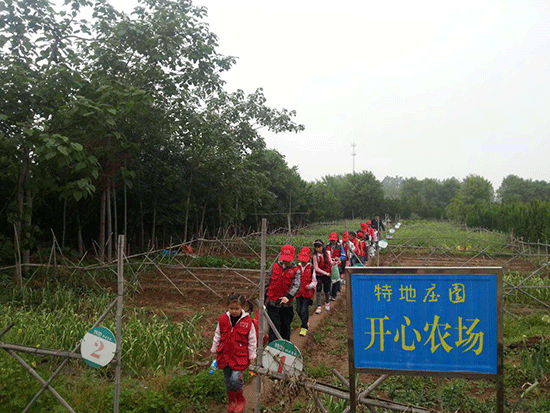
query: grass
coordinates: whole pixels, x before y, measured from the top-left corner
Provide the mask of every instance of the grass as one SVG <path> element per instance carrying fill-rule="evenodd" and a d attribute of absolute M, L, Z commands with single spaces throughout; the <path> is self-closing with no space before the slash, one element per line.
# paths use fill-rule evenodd
<path fill-rule="evenodd" d="M 197 366 L 208 344 L 200 326 L 204 314 L 198 313 L 180 322 L 173 322 L 163 315 L 153 314 L 149 311 L 126 308 L 123 323 L 123 365 L 125 381 L 121 398 L 121 412 L 154 412 L 209 411 L 203 400 L 223 402 L 220 387 L 225 391 L 222 378 L 208 375 L 206 369 Z M 41 285 L 36 279 L 25 288 L 15 289 L 8 278 L 0 279 L 0 329 L 14 321 L 15 326 L 1 338 L 3 342 L 32 347 L 65 350 L 72 350 L 116 296 L 107 289 L 103 289 L 94 283 L 77 286 L 71 283 L 64 283 L 65 278 L 55 279 L 49 273 L 48 280 Z M 54 382 L 54 387 L 76 411 L 86 411 L 92 413 L 112 410 L 114 364 L 95 371 L 79 360 L 71 360 L 62 375 Z M 2 412 L 21 412 L 40 387 L 39 382 L 32 377 L 6 352 L 0 352 L 0 402 Z M 21 357 L 29 363 L 44 378 L 49 377 L 53 368 L 59 364 L 59 358 L 21 353 Z M 38 412 L 47 411 L 52 412 L 65 411 L 47 391 L 31 411 Z M 101 325 L 115 332 L 114 310 Z M 186 394 L 183 401 L 173 394 L 178 386 L 186 388 L 180 394 Z M 177 378 L 176 382 L 169 386 L 171 380 Z"/>
<path fill-rule="evenodd" d="M 550 279 L 546 276 L 533 275 L 526 279 L 526 274 L 515 271 L 504 271 L 504 278 L 505 300 L 506 304 L 531 304 L 535 302 L 533 297 L 541 301 L 550 305 L 550 288 L 546 288 L 544 287 L 550 285 Z M 527 287 L 522 289 L 514 289 L 513 286 Z"/>
<path fill-rule="evenodd" d="M 407 221 L 393 234 L 393 238 L 390 242 L 392 247 L 414 247 L 429 251 L 436 249 L 447 251 L 452 251 L 456 254 L 469 255 L 476 254 L 480 251 L 484 251 L 488 254 L 493 254 L 508 253 L 506 247 L 508 239 L 506 235 L 491 232 L 469 231 L 463 230 L 448 222 L 412 221 Z"/>

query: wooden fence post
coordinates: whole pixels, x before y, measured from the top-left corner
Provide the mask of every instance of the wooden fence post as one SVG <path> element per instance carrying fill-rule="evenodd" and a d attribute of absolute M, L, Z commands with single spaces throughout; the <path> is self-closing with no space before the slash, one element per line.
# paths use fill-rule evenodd
<path fill-rule="evenodd" d="M 123 305 L 124 283 L 124 274 L 123 276 L 124 266 L 123 260 L 124 255 L 125 235 L 119 235 L 118 240 L 117 282 L 118 288 L 116 319 L 116 336 L 117 340 L 116 353 L 115 383 L 114 396 L 114 405 L 113 409 L 114 413 L 119 413 L 120 395 L 122 352 L 122 323 Z"/>
<path fill-rule="evenodd" d="M 258 312 L 259 316 L 259 326 L 257 358 L 256 364 L 261 367 L 263 351 L 263 337 L 265 333 L 265 324 L 263 314 L 265 286 L 266 264 L 266 243 L 267 223 L 267 219 L 263 217 L 262 222 L 261 245 L 261 264 L 260 279 L 259 302 L 260 311 Z M 261 383 L 260 375 L 256 377 L 256 403 L 255 412 L 260 413 Z"/>

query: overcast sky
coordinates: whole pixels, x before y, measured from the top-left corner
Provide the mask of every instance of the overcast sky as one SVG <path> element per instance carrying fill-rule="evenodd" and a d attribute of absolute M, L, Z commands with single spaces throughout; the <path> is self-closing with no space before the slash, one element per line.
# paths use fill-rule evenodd
<path fill-rule="evenodd" d="M 296 165 L 303 179 L 311 181 L 330 175 L 351 173 L 353 169 L 352 142 L 356 142 L 355 171 L 370 170 L 380 181 L 386 176 L 447 179 L 453 176 L 461 179 L 473 173 L 489 179 L 497 190 L 505 176 L 514 174 L 527 179 L 550 180 L 550 0 L 375 1 L 359 0 L 322 1 L 317 0 L 195 0 L 193 4 L 207 6 L 210 29 L 219 37 L 219 53 L 238 57 L 237 64 L 224 76 L 228 90 L 242 89 L 248 93 L 262 86 L 270 106 L 297 110 L 296 121 L 306 126 L 301 134 L 263 134 L 268 146 L 282 152 L 290 166 Z M 111 0 L 113 4 L 128 11 L 132 2 L 128 0 Z"/>

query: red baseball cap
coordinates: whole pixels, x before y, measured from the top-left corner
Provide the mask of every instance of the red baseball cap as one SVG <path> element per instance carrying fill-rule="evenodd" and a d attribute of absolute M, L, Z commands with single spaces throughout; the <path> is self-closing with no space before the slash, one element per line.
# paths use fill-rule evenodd
<path fill-rule="evenodd" d="M 357 238 L 362 239 L 364 238 L 364 235 L 362 231 L 357 231 Z"/>
<path fill-rule="evenodd" d="M 291 261 L 294 259 L 295 253 L 295 248 L 291 245 L 285 245 L 281 247 L 281 251 L 279 259 L 282 261 Z"/>
<path fill-rule="evenodd" d="M 310 260 L 311 256 L 311 251 L 309 247 L 303 247 L 300 252 L 298 256 L 298 260 L 303 262 L 307 262 Z"/>
<path fill-rule="evenodd" d="M 347 232 L 343 232 L 342 237 L 342 241 L 346 242 L 347 240 L 348 242 L 349 237 L 348 239 L 348 234 Z"/>
<path fill-rule="evenodd" d="M 369 219 L 367 222 L 367 225 L 371 225 L 371 221 Z"/>
<path fill-rule="evenodd" d="M 330 240 L 328 241 L 337 241 L 338 239 L 338 234 L 335 232 L 331 232 L 328 239 Z"/>
<path fill-rule="evenodd" d="M 360 226 L 363 231 L 366 231 L 367 229 L 367 224 L 365 223 L 361 223 Z"/>

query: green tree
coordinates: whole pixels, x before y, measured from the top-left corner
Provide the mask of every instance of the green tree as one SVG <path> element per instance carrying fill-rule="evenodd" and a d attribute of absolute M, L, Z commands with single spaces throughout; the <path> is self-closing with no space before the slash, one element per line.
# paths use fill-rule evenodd
<path fill-rule="evenodd" d="M 498 199 L 505 204 L 509 203 L 528 202 L 537 200 L 546 201 L 550 201 L 550 183 L 543 181 L 536 181 L 524 179 L 514 175 L 509 175 L 504 178 L 497 192 Z"/>
<path fill-rule="evenodd" d="M 23 264 L 28 264 L 30 251 L 34 242 L 32 221 L 34 201 L 38 191 L 55 184 L 59 186 L 62 196 L 67 200 L 71 195 L 77 200 L 95 190 L 90 180 L 97 175 L 96 160 L 84 151 L 84 147 L 75 142 L 66 134 L 51 130 L 50 121 L 70 98 L 79 80 L 79 74 L 68 67 L 73 63 L 74 53 L 69 39 L 73 32 L 72 22 L 81 3 L 74 1 L 71 14 L 57 13 L 48 2 L 1 2 L 0 16 L 0 137 L 4 161 L 12 165 L 10 169 L 14 172 L 15 196 L 10 220 L 14 225 L 14 237 L 21 246 Z M 20 280 L 21 275 L 16 272 L 16 278 Z"/>
<path fill-rule="evenodd" d="M 399 199 L 401 194 L 401 186 L 405 178 L 398 176 L 393 177 L 387 176 L 381 182 L 384 192 L 384 197 L 387 199 Z"/>
<path fill-rule="evenodd" d="M 491 182 L 481 176 L 473 175 L 468 175 L 462 182 L 458 191 L 450 204 L 446 207 L 446 213 L 449 218 L 459 222 L 465 222 L 469 216 L 475 216 L 480 214 L 481 208 L 493 202 L 494 192 Z"/>
<path fill-rule="evenodd" d="M 478 175 L 468 175 L 462 182 L 457 195 L 465 204 L 470 205 L 489 203 L 493 201 L 494 195 L 494 190 L 490 181 Z"/>
<path fill-rule="evenodd" d="M 260 208 L 258 201 L 273 198 L 292 209 L 293 190 L 299 200 L 305 184 L 294 169 L 288 167 L 282 157 L 272 156 L 273 168 L 266 172 L 254 168 L 253 154 L 268 157 L 258 129 L 265 128 L 275 132 L 304 130 L 293 121 L 294 111 L 269 109 L 261 88 L 248 96 L 241 91 L 230 93 L 224 91 L 220 74 L 231 67 L 235 58 L 217 53 L 217 39 L 204 22 L 206 8 L 193 6 L 189 0 L 143 0 L 130 16 L 119 12 L 104 1 L 70 0 L 62 4 L 18 0 L 8 3 L 0 1 L 0 89 L 0 137 L 1 141 L 0 166 L 10 175 L 2 182 L 9 182 L 14 189 L 5 191 L 11 203 L 1 211 L 11 211 L 20 234 L 30 233 L 33 214 L 32 201 L 39 188 L 52 205 L 49 214 L 34 216 L 36 223 L 56 229 L 60 220 L 54 218 L 56 210 L 73 208 L 80 239 L 83 227 L 88 238 L 98 235 L 101 259 L 107 245 L 114 246 L 117 232 L 132 233 L 136 244 L 145 244 L 145 234 L 155 241 L 158 227 L 163 234 L 176 229 L 184 240 L 193 227 L 198 232 L 207 227 L 238 225 Z M 277 182 L 272 175 L 279 170 L 287 187 L 277 195 Z M 82 18 L 82 7 L 91 9 L 91 17 Z M 82 203 L 83 196 L 96 195 L 90 202 Z"/>
<path fill-rule="evenodd" d="M 401 185 L 401 199 L 406 216 L 410 216 L 411 214 L 415 214 L 419 216 L 425 216 L 425 212 L 427 209 L 427 202 L 425 190 L 423 182 L 415 178 L 406 178 Z"/>

